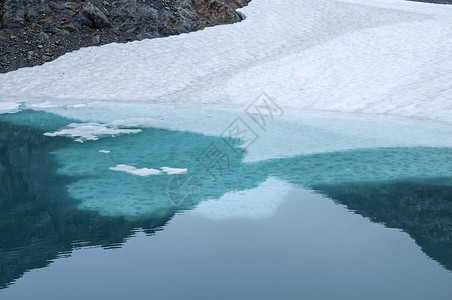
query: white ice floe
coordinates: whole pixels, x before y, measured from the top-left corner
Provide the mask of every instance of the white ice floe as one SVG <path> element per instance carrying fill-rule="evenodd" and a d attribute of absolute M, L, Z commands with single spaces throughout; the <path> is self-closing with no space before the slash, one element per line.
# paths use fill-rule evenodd
<path fill-rule="evenodd" d="M 179 168 L 161 167 L 160 170 L 156 169 L 152 169 L 146 168 L 137 169 L 136 167 L 124 164 L 120 164 L 115 167 L 111 167 L 108 169 L 116 171 L 121 171 L 129 174 L 141 176 L 160 175 L 164 173 L 168 175 L 178 175 L 187 174 L 188 170 L 185 168 Z"/>
<path fill-rule="evenodd" d="M 188 172 L 189 171 L 185 168 L 176 168 L 164 167 L 159 168 L 164 172 L 168 174 L 168 175 L 172 175 L 187 174 Z"/>
<path fill-rule="evenodd" d="M 9 113 L 15 113 L 20 111 L 20 107 L 21 103 L 13 102 L 1 102 L 0 100 L 0 114 Z"/>
<path fill-rule="evenodd" d="M 100 153 L 104 153 L 107 154 L 111 152 L 108 150 L 99 150 Z"/>
<path fill-rule="evenodd" d="M 127 173 L 133 175 L 140 176 L 144 177 L 145 176 L 156 175 L 160 175 L 163 173 L 159 170 L 155 169 L 144 168 L 138 169 L 136 167 L 128 165 L 122 164 L 120 164 L 115 167 L 111 167 L 108 169 L 115 171 L 119 171 Z"/>
<path fill-rule="evenodd" d="M 108 136 L 114 136 L 123 134 L 127 134 L 138 133 L 142 131 L 139 129 L 126 129 L 113 127 L 106 124 L 94 123 L 70 123 L 67 127 L 54 132 L 46 132 L 44 135 L 52 137 L 58 136 L 62 136 L 74 138 L 75 141 L 82 142 L 89 140 L 97 140 L 101 137 Z"/>

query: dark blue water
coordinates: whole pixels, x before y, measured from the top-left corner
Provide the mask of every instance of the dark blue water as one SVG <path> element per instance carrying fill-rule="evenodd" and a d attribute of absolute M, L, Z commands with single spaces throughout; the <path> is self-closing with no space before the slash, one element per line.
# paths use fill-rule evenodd
<path fill-rule="evenodd" d="M 250 163 L 242 162 L 246 153 L 221 139 L 192 133 L 146 128 L 138 134 L 124 135 L 79 143 L 65 137 L 48 137 L 43 135 L 75 121 L 44 113 L 25 111 L 18 114 L 0 116 L 0 282 L 2 299 L 54 299 L 73 297 L 121 299 L 125 297 L 171 299 L 292 299 L 298 297 L 314 299 L 449 299 L 452 294 L 452 150 L 448 148 L 379 148 L 315 154 Z M 163 175 L 142 177 L 110 170 L 120 163 L 142 168 L 176 167 L 189 169 L 186 175 Z M 264 197 L 276 182 L 285 182 L 290 188 L 274 200 L 281 206 L 263 218 L 253 216 L 245 202 L 253 204 L 258 211 L 270 206 Z M 228 206 L 216 206 L 200 215 L 195 212 L 203 205 L 232 194 L 243 203 L 243 215 L 228 214 Z M 270 177 L 277 179 L 269 185 L 263 188 Z M 226 218 L 214 218 L 219 212 Z M 247 195 L 254 190 L 264 192 Z"/>

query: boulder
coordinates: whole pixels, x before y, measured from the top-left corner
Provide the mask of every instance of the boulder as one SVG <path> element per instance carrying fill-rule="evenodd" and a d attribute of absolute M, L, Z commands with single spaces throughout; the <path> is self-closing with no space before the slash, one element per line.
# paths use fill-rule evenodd
<path fill-rule="evenodd" d="M 94 28 L 99 29 L 112 27 L 112 24 L 108 17 L 97 7 L 90 2 L 86 2 L 83 6 L 79 14 L 81 25 L 83 25 Z"/>

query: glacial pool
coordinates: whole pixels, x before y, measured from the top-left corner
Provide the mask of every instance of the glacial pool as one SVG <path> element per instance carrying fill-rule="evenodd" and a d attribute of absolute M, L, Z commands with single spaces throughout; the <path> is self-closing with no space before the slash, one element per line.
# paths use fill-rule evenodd
<path fill-rule="evenodd" d="M 198 133 L 152 127 L 106 127 L 100 123 L 88 123 L 43 112 L 24 110 L 19 113 L 0 115 L 0 299 L 123 299 L 127 297 L 137 299 L 449 299 L 452 291 L 452 148 L 447 146 L 374 143 L 374 136 L 360 147 L 330 149 L 270 157 L 263 159 L 248 159 L 252 150 L 241 147 L 236 139 Z M 306 126 L 299 135 L 314 135 L 337 144 L 344 139 L 317 127 Z M 292 141 L 278 141 L 276 147 L 292 147 Z"/>

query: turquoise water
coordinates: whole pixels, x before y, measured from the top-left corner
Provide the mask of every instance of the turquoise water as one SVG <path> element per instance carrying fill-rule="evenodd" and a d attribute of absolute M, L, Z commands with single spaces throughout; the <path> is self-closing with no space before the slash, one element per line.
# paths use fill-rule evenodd
<path fill-rule="evenodd" d="M 100 296 L 101 286 L 108 284 L 110 291 L 118 289 L 143 298 L 153 294 L 164 299 L 247 299 L 255 297 L 270 299 L 282 294 L 286 300 L 302 295 L 313 299 L 332 298 L 323 287 L 334 287 L 339 299 L 366 297 L 370 299 L 393 296 L 399 299 L 446 299 L 452 292 L 452 185 L 452 150 L 448 148 L 421 147 L 356 149 L 279 158 L 255 162 L 243 162 L 247 152 L 234 146 L 234 141 L 187 132 L 140 127 L 141 133 L 103 137 L 98 140 L 78 143 L 67 137 L 48 137 L 43 135 L 76 121 L 41 112 L 26 111 L 16 114 L 0 116 L 0 191 L 1 287 L 0 296 L 27 297 L 22 291 L 31 291 L 38 281 L 44 300 L 48 289 L 60 294 L 89 274 L 106 274 L 122 270 L 132 281 L 126 284 L 109 277 L 92 279 L 90 293 Z M 205 204 L 214 209 L 228 209 L 225 199 L 236 198 L 262 208 L 270 204 L 264 200 L 269 177 L 287 184 L 286 191 L 274 200 L 282 206 L 265 218 L 253 218 L 243 202 L 241 218 L 232 216 L 219 221 L 209 220 Z M 109 169 L 122 164 L 142 168 L 187 168 L 187 174 L 139 176 Z M 143 266 L 130 267 L 116 259 L 131 260 L 130 255 L 143 259 Z M 48 281 L 69 273 L 67 282 L 60 283 L 67 288 L 59 290 Z M 211 282 L 211 289 L 197 284 L 196 277 Z M 384 291 L 373 288 L 370 279 L 387 287 Z M 153 280 L 152 289 L 143 280 L 148 271 Z M 424 295 L 408 282 L 416 282 L 424 287 Z M 103 265 L 94 271 L 89 269 L 99 258 Z M 338 285 L 338 277 L 358 282 Z M 87 268 L 73 270 L 71 259 Z M 262 202 L 248 191 L 261 191 Z M 47 266 L 44 276 L 33 271 Z M 241 281 L 249 281 L 250 275 L 255 277 L 247 288 Z M 169 291 L 172 282 L 182 290 Z M 73 286 L 73 295 L 84 295 Z M 398 285 L 391 281 L 407 278 Z M 158 278 L 158 274 L 166 274 L 167 279 Z M 208 272 L 216 275 L 212 278 L 205 277 Z M 123 294 L 116 291 L 110 298 Z M 200 210 L 204 215 L 191 214 Z M 305 281 L 310 285 L 296 284 Z M 225 279 L 227 284 L 219 285 Z"/>

